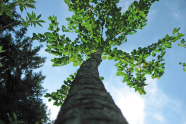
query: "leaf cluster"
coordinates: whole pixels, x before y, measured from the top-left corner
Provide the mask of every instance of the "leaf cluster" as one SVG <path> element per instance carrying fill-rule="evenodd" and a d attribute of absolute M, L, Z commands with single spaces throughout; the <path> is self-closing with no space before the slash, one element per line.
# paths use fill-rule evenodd
<path fill-rule="evenodd" d="M 26 7 L 31 8 L 35 8 L 36 9 L 34 4 L 32 3 L 37 3 L 33 0 L 14 0 L 13 3 L 9 3 L 8 5 L 4 5 L 6 4 L 2 1 L 4 0 L 0 0 L 0 17 L 3 13 L 4 12 L 9 16 L 12 18 L 13 18 L 13 14 L 12 14 L 11 10 L 14 9 L 15 6 L 19 5 L 19 7 L 21 11 L 22 13 L 23 11 L 23 7 L 26 11 Z"/>
<path fill-rule="evenodd" d="M 127 82 L 127 85 L 131 87 L 135 88 L 135 91 L 139 91 L 141 95 L 141 90 L 145 95 L 146 93 L 142 87 L 148 85 L 143 82 L 146 80 L 145 75 L 148 74 L 152 75 L 153 80 L 155 78 L 161 79 L 160 78 L 164 73 L 165 66 L 164 68 L 165 63 L 161 63 L 159 62 L 166 60 L 162 57 L 164 56 L 166 52 L 165 49 L 167 48 L 171 48 L 172 42 L 175 42 L 183 36 L 185 35 L 181 33 L 179 33 L 176 32 L 181 28 L 176 29 L 176 27 L 173 31 L 173 35 L 175 33 L 177 33 L 177 35 L 178 36 L 173 36 L 169 37 L 168 33 L 163 39 L 159 39 L 158 43 L 153 44 L 147 47 L 141 48 L 140 46 L 137 51 L 135 49 L 130 53 L 132 54 L 131 56 L 127 53 L 120 50 L 117 50 L 117 48 L 114 48 L 112 52 L 110 52 L 110 54 L 108 58 L 110 60 L 114 59 L 116 61 L 120 61 L 114 65 L 117 66 L 118 72 L 115 74 L 118 76 L 122 76 L 124 77 L 123 82 Z M 151 61 L 147 62 L 146 59 L 148 57 L 151 55 L 154 57 L 155 57 L 157 52 L 158 53 L 161 52 L 157 57 L 158 58 L 155 62 L 155 58 Z M 136 73 L 136 77 L 135 77 L 130 73 L 134 73 L 134 70 Z M 118 55 L 118 57 L 116 57 L 114 56 Z M 184 39 L 181 40 L 184 41 Z M 129 65 L 130 67 L 127 66 Z"/>
<path fill-rule="evenodd" d="M 65 35 L 60 35 L 57 33 L 60 29 L 58 26 L 58 24 L 56 16 L 52 15 L 54 16 L 49 16 L 48 18 L 51 22 L 49 25 L 48 31 L 49 30 L 53 31 L 51 32 L 45 32 L 44 35 L 39 33 L 38 34 L 33 33 L 33 35 L 32 39 L 40 40 L 40 42 L 47 41 L 48 44 L 50 44 L 50 45 L 46 45 L 47 47 L 48 48 L 44 50 L 50 53 L 57 56 L 61 56 L 61 58 L 55 58 L 50 61 L 54 62 L 55 63 L 51 66 L 61 66 L 71 63 L 69 62 L 73 62 L 73 66 L 79 66 L 84 62 L 82 58 L 83 57 L 82 53 L 86 54 L 87 55 L 86 59 L 90 58 L 92 55 L 98 51 L 96 49 L 92 50 L 93 48 L 90 49 L 89 46 L 92 44 L 88 43 L 84 43 L 80 45 L 77 44 L 80 43 L 81 43 L 77 37 L 71 44 L 71 40 L 67 37 L 65 39 Z M 62 26 L 62 30 L 67 30 L 63 28 L 65 26 Z"/>
<path fill-rule="evenodd" d="M 45 93 L 47 94 L 43 96 L 50 99 L 47 100 L 50 102 L 51 100 L 55 100 L 54 101 L 53 105 L 58 106 L 62 106 L 63 103 L 66 98 L 67 95 L 70 89 L 70 87 L 72 83 L 72 81 L 76 78 L 74 77 L 78 74 L 76 73 L 75 72 L 73 76 L 72 73 L 69 78 L 68 76 L 66 81 L 64 81 L 64 85 L 61 86 L 61 89 L 57 90 L 57 92 L 52 92 L 51 94 L 49 93 Z"/>
<path fill-rule="evenodd" d="M 27 14 L 26 20 L 28 21 L 26 21 L 22 18 L 21 17 L 22 22 L 22 26 L 23 25 L 27 27 L 29 24 L 30 22 L 32 27 L 32 23 L 33 24 L 35 28 L 36 26 L 36 22 L 39 26 L 43 27 L 42 26 L 39 22 L 46 22 L 43 20 L 38 20 L 41 16 L 41 14 L 36 17 L 35 12 L 34 14 L 32 10 L 32 14 L 28 13 Z"/>
<path fill-rule="evenodd" d="M 5 4 L 3 1 L 4 0 L 0 0 L 0 16 L 3 15 L 3 11 L 4 12 L 9 16 L 12 18 L 13 18 L 13 15 L 11 10 L 15 8 L 15 6 L 19 5 L 19 7 L 21 11 L 22 13 L 23 11 L 23 7 L 26 11 L 26 7 L 31 8 L 32 8 L 36 9 L 34 4 L 32 3 L 37 3 L 33 0 L 14 0 L 13 3 L 10 3 L 6 5 Z M 36 22 L 39 26 L 43 27 L 42 26 L 39 22 L 46 22 L 43 20 L 38 20 L 41 16 L 41 14 L 36 17 L 35 12 L 34 14 L 32 10 L 32 14 L 28 13 L 27 14 L 26 21 L 22 18 L 21 17 L 22 23 L 21 21 L 22 25 L 23 26 L 27 27 L 29 24 L 30 22 L 32 27 L 32 23 L 36 28 Z M 0 26 L 0 29 L 2 29 L 8 26 L 13 24 L 14 23 L 10 24 L 1 28 Z M 18 23 L 17 21 L 16 23 Z"/>
<path fill-rule="evenodd" d="M 17 120 L 17 117 L 15 113 L 13 111 L 13 115 L 15 120 L 12 119 L 9 115 L 9 113 L 7 113 L 8 119 L 10 122 L 9 124 L 18 124 L 23 123 L 25 122 L 21 120 Z M 4 124 L 5 123 L 1 120 L 0 119 L 0 124 Z"/>

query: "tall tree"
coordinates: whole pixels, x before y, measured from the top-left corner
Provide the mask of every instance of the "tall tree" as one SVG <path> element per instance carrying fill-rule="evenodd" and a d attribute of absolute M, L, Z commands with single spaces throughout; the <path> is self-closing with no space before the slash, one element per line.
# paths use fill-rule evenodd
<path fill-rule="evenodd" d="M 0 39 L 0 43 L 3 47 L 4 52 L 0 54 L 0 56 L 5 56 L 0 62 L 4 65 L 0 69 L 0 119 L 6 124 L 10 123 L 6 113 L 9 113 L 9 115 L 13 116 L 13 111 L 17 116 L 17 120 L 22 120 L 28 124 L 32 124 L 44 122 L 48 122 L 49 120 L 47 112 L 47 107 L 42 101 L 41 97 L 45 91 L 41 84 L 45 77 L 46 76 L 42 76 L 41 72 L 37 73 L 32 73 L 33 69 L 36 69 L 44 65 L 40 65 L 45 62 L 46 57 L 41 57 L 37 56 L 37 53 L 43 45 L 41 45 L 33 49 L 32 48 L 32 42 L 34 41 L 29 38 L 24 36 L 27 30 L 27 29 L 20 25 L 20 23 L 14 23 L 21 17 L 16 13 L 15 8 L 12 11 L 14 17 L 13 19 L 8 16 L 4 13 L 0 17 L 0 24 L 4 26 L 11 23 L 16 24 L 16 26 L 12 25 L 2 30 L 1 31 Z M 11 30 L 14 35 L 15 33 L 15 38 L 12 37 Z M 18 27 L 21 29 L 15 30 L 14 28 Z M 25 74 L 24 78 L 21 77 Z"/>
<path fill-rule="evenodd" d="M 145 74 L 151 74 L 153 79 L 155 78 L 159 78 L 163 75 L 165 67 L 164 68 L 165 63 L 159 63 L 164 60 L 163 57 L 166 53 L 165 48 L 171 48 L 172 42 L 175 42 L 183 36 L 185 35 L 178 32 L 180 28 L 174 28 L 173 35 L 177 32 L 177 36 L 172 36 L 166 35 L 165 38 L 159 39 L 159 42 L 143 48 L 139 47 L 138 50 L 134 49 L 130 54 L 117 49 L 116 46 L 112 51 L 111 48 L 116 45 L 120 46 L 123 43 L 127 42 L 126 35 L 131 35 L 137 32 L 136 29 L 142 29 L 146 24 L 147 19 L 146 18 L 152 3 L 160 0 L 140 0 L 139 2 L 135 1 L 129 6 L 128 10 L 121 15 L 121 7 L 117 8 L 116 4 L 119 0 L 65 0 L 65 3 L 69 6 L 69 11 L 73 11 L 75 14 L 65 19 L 70 22 L 68 24 L 68 29 L 62 25 L 62 31 L 67 32 L 73 32 L 80 33 L 73 43 L 69 38 L 64 35 L 60 36 L 57 32 L 60 30 L 58 26 L 57 18 L 53 15 L 48 18 L 51 22 L 48 29 L 53 32 L 45 32 L 44 35 L 39 33 L 37 35 L 33 32 L 33 39 L 40 40 L 40 42 L 47 41 L 48 45 L 46 51 L 60 57 L 50 60 L 54 62 L 53 66 L 60 66 L 68 64 L 72 61 L 74 66 L 80 65 L 80 68 L 77 73 L 74 73 L 75 77 L 71 74 L 65 83 L 57 92 L 50 93 L 46 93 L 45 97 L 50 97 L 48 101 L 55 100 L 54 105 L 62 106 L 55 122 L 55 124 L 59 124 L 63 123 L 67 124 L 96 123 L 103 124 L 107 123 L 114 124 L 127 124 L 127 122 L 114 102 L 111 97 L 106 91 L 102 82 L 103 78 L 99 78 L 98 67 L 102 59 L 105 60 L 107 57 L 103 55 L 108 55 L 109 60 L 119 61 L 116 64 L 118 71 L 115 75 L 124 77 L 123 82 L 127 82 L 128 86 L 132 87 L 141 94 L 146 94 L 144 87 L 148 84 L 145 84 Z M 151 55 L 155 57 L 157 51 L 162 53 L 156 57 L 159 59 L 147 62 L 146 58 Z M 103 35 L 103 28 L 104 24 L 107 29 L 106 34 L 107 38 L 104 42 L 102 35 Z M 87 55 L 86 61 L 82 60 L 83 54 Z M 88 2 L 93 2 L 97 5 L 94 7 Z M 180 43 L 186 43 L 183 38 Z M 134 71 L 136 71 L 136 77 L 133 76 Z M 94 16 L 98 16 L 97 20 Z M 117 38 L 115 37 L 121 35 Z"/>

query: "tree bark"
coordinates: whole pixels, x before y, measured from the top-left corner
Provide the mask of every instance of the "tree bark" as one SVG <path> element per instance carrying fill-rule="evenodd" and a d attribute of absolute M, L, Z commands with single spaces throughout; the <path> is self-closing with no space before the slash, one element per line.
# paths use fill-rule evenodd
<path fill-rule="evenodd" d="M 98 67 L 100 64 L 102 60 L 101 59 L 101 55 L 103 51 L 101 48 L 92 58 L 90 58 L 81 65 L 80 68 L 77 73 L 76 77 L 72 83 L 69 93 L 62 106 L 59 113 L 57 118 L 54 124 L 128 124 L 128 123 L 122 114 L 120 110 L 115 104 L 112 98 L 109 93 L 108 94 L 99 76 Z"/>

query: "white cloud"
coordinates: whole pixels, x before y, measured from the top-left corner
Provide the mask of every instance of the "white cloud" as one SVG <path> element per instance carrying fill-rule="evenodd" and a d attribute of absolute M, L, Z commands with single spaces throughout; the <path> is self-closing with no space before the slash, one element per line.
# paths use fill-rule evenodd
<path fill-rule="evenodd" d="M 50 102 L 48 102 L 48 98 L 43 98 L 43 102 L 46 103 L 47 107 L 48 105 L 48 110 L 52 111 L 51 112 L 50 118 L 51 120 L 55 120 L 56 119 L 58 114 L 60 110 L 60 107 L 54 106 L 53 105 L 54 101 L 53 100 Z"/>
<path fill-rule="evenodd" d="M 123 92 L 118 91 L 118 95 L 116 99 L 116 103 L 121 110 L 127 120 L 130 124 L 137 124 L 139 121 L 139 124 L 143 124 L 144 122 L 145 115 L 144 111 L 145 103 L 144 105 L 144 100 L 138 95 L 134 92 L 127 90 L 126 94 L 124 95 L 123 96 Z M 126 87 L 125 87 L 124 89 L 130 89 Z"/>
<path fill-rule="evenodd" d="M 129 124 L 143 124 L 144 122 L 145 114 L 144 110 L 145 106 L 144 99 L 138 94 L 140 93 L 135 92 L 134 89 L 130 88 L 123 83 L 122 82 L 119 78 L 120 77 L 115 77 L 116 71 L 116 69 L 112 70 L 112 76 L 110 76 L 110 79 L 104 83 L 106 88 L 108 92 L 110 92 L 116 104 L 120 109 L 124 116 L 127 120 Z M 115 88 L 116 84 L 118 87 L 122 87 L 124 88 L 117 89 Z M 113 86 L 112 84 L 114 81 L 115 85 Z"/>
<path fill-rule="evenodd" d="M 145 89 L 147 93 L 149 93 L 153 96 L 156 94 L 157 90 L 157 79 L 153 80 L 150 76 L 149 74 L 147 77 L 146 75 L 146 80 L 147 78 L 146 82 L 148 83 L 145 84 L 149 84 L 145 87 L 149 87 Z M 147 82 L 147 81 L 148 81 L 149 82 Z"/>
<path fill-rule="evenodd" d="M 124 84 L 121 77 L 117 77 L 115 76 L 116 72 L 116 68 L 112 70 L 112 74 L 109 79 L 109 80 L 105 81 L 104 83 L 107 90 L 111 95 L 116 104 L 120 109 L 127 120 L 129 124 L 145 124 L 146 121 L 149 122 L 153 120 L 154 123 L 159 122 L 157 123 L 163 124 L 168 123 L 169 117 L 168 119 L 169 113 L 170 112 L 171 113 L 175 113 L 175 112 L 179 113 L 183 116 L 181 108 L 182 106 L 180 101 L 169 97 L 164 93 L 163 93 L 161 89 L 158 85 L 158 79 L 154 79 L 154 81 L 148 74 L 146 77 L 146 83 L 148 84 L 145 88 L 145 90 L 147 94 L 142 96 L 137 92 L 135 92 L 133 88 L 127 87 L 125 82 Z M 169 111 L 167 113 L 166 109 L 167 110 Z M 183 122 L 185 121 L 183 118 Z"/>
<path fill-rule="evenodd" d="M 164 122 L 164 117 L 159 113 L 155 113 L 154 115 L 154 119 L 155 118 L 161 122 Z"/>

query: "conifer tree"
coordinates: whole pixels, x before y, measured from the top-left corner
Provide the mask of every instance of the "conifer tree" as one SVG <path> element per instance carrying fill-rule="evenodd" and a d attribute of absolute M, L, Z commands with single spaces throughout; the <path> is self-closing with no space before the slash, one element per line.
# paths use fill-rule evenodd
<path fill-rule="evenodd" d="M 36 48 L 32 49 L 32 42 L 34 41 L 29 38 L 24 36 L 27 30 L 26 28 L 20 25 L 22 23 L 16 23 L 21 16 L 17 13 L 15 9 L 11 10 L 15 18 L 12 19 L 4 13 L 0 17 L 0 24 L 3 26 L 13 23 L 17 25 L 12 25 L 1 30 L 0 37 L 0 44 L 3 46 L 2 49 L 5 52 L 0 53 L 0 56 L 4 56 L 0 61 L 3 65 L 0 69 L 0 120 L 4 122 L 5 124 L 9 124 L 9 117 L 15 117 L 14 112 L 18 118 L 15 120 L 23 120 L 27 124 L 33 124 L 51 121 L 48 117 L 47 111 L 47 107 L 42 101 L 41 97 L 46 91 L 41 84 L 45 77 L 40 73 L 42 72 L 37 73 L 33 73 L 33 70 L 39 68 L 44 65 L 40 65 L 45 62 L 46 57 L 37 56 L 37 52 L 41 49 L 42 45 L 36 47 Z M 16 30 L 15 27 L 20 28 Z M 12 35 L 14 33 L 15 37 Z M 8 114 L 10 116 L 7 116 L 7 112 Z"/>

